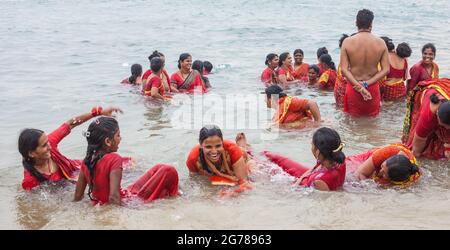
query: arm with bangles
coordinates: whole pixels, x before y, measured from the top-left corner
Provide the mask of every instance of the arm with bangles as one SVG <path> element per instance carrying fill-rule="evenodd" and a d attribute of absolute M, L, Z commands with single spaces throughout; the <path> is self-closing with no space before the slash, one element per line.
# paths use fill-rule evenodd
<path fill-rule="evenodd" d="M 247 179 L 248 177 L 248 168 L 245 162 L 244 157 L 241 157 L 239 160 L 232 165 L 233 171 L 238 180 L 239 187 L 234 191 L 237 192 L 241 192 L 247 189 L 251 189 L 252 187 L 249 183 Z"/>
<path fill-rule="evenodd" d="M 278 77 L 279 82 L 280 82 L 284 89 L 288 88 L 290 84 L 297 84 L 301 82 L 299 80 L 289 81 L 287 80 L 286 75 L 282 74 L 281 73 Z"/>
<path fill-rule="evenodd" d="M 72 118 L 65 122 L 68 126 L 69 124 L 70 129 L 72 129 L 80 125 L 94 117 L 101 115 L 107 116 L 111 116 L 113 112 L 118 112 L 122 113 L 124 112 L 120 109 L 115 107 L 109 107 L 104 109 L 99 106 L 95 106 L 97 107 L 93 107 L 90 113 L 86 113 Z"/>

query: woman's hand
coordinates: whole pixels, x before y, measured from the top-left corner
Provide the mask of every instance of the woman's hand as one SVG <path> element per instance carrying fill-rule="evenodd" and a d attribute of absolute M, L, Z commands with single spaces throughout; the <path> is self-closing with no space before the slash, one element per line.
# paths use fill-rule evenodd
<path fill-rule="evenodd" d="M 123 112 L 120 108 L 116 107 L 109 107 L 104 109 L 103 109 L 101 113 L 101 115 L 108 116 L 112 116 L 113 113 L 123 113 Z"/>

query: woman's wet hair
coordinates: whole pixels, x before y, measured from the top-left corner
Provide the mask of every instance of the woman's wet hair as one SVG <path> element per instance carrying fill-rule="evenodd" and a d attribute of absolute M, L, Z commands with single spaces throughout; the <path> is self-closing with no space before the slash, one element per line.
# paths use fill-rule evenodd
<path fill-rule="evenodd" d="M 202 61 L 198 60 L 195 60 L 192 64 L 192 68 L 193 70 L 197 70 L 200 74 L 203 74 L 203 69 L 204 65 Z"/>
<path fill-rule="evenodd" d="M 95 169 L 96 165 L 101 158 L 107 153 L 107 149 L 104 148 L 104 143 L 106 138 L 113 139 L 115 134 L 119 129 L 118 122 L 114 118 L 102 116 L 97 118 L 90 124 L 86 133 L 87 142 L 88 142 L 87 148 L 86 155 L 83 161 L 87 168 L 89 172 L 90 182 L 89 184 L 88 195 L 91 200 L 95 200 L 91 195 L 93 188 L 93 180 L 95 177 Z M 152 60 L 157 59 L 153 58 Z"/>
<path fill-rule="evenodd" d="M 390 180 L 400 182 L 398 181 L 403 181 L 408 180 L 410 176 L 418 172 L 419 172 L 419 168 L 409 160 L 406 156 L 402 155 L 394 155 L 386 160 L 386 165 L 388 170 L 387 174 Z"/>
<path fill-rule="evenodd" d="M 265 89 L 265 93 L 268 99 L 270 99 L 272 95 L 279 95 L 279 98 L 287 96 L 284 92 L 283 94 L 283 90 L 280 86 L 276 85 L 271 85 Z"/>
<path fill-rule="evenodd" d="M 199 141 L 200 145 L 208 138 L 214 136 L 218 136 L 223 142 L 223 135 L 221 130 L 218 126 L 214 125 L 206 125 L 200 130 L 199 137 Z M 200 163 L 203 169 L 209 173 L 213 173 L 209 170 L 208 166 L 206 162 L 205 155 L 202 148 L 200 147 L 199 151 L 199 155 Z"/>
<path fill-rule="evenodd" d="M 151 62 L 152 59 L 156 57 L 164 57 L 164 54 L 156 50 L 152 52 L 152 53 L 148 58 L 149 61 Z"/>
<path fill-rule="evenodd" d="M 204 67 L 207 72 L 211 72 L 213 68 L 213 67 L 212 63 L 208 61 L 204 61 L 203 64 Z"/>
<path fill-rule="evenodd" d="M 39 144 L 39 140 L 44 133 L 42 130 L 34 129 L 24 129 L 20 134 L 18 140 L 18 149 L 22 157 L 22 164 L 25 169 L 34 177 L 40 182 L 46 181 L 47 180 L 34 166 L 35 162 L 34 159 L 29 156 L 29 153 L 35 151 Z"/>
<path fill-rule="evenodd" d="M 341 48 L 343 43 L 345 39 L 349 37 L 350 36 L 346 34 L 342 34 L 341 38 L 339 40 L 339 44 L 338 42 L 339 48 Z"/>
<path fill-rule="evenodd" d="M 435 56 L 436 56 L 436 48 L 434 44 L 432 43 L 429 43 L 425 44 L 422 48 L 422 53 L 424 53 L 426 49 L 430 48 Z"/>
<path fill-rule="evenodd" d="M 297 54 L 302 54 L 300 55 L 304 56 L 304 53 L 302 49 L 296 49 L 295 51 L 294 49 L 293 55 L 295 56 Z"/>
<path fill-rule="evenodd" d="M 335 64 L 332 60 L 331 56 L 328 54 L 324 54 L 320 56 L 319 61 L 325 64 L 330 68 L 334 70 L 336 70 Z"/>
<path fill-rule="evenodd" d="M 269 66 L 269 63 L 274 59 L 277 57 L 278 57 L 278 55 L 274 53 L 270 53 L 266 56 L 265 65 Z"/>
<path fill-rule="evenodd" d="M 437 112 L 437 116 L 438 116 L 440 121 L 445 124 L 448 125 L 450 125 L 450 101 L 446 100 L 442 102 L 442 103 L 439 107 Z"/>
<path fill-rule="evenodd" d="M 340 137 L 338 133 L 334 130 L 326 127 L 322 127 L 316 131 L 313 135 L 313 143 L 315 147 L 319 150 L 323 157 L 327 160 L 338 163 L 344 163 L 345 159 L 345 155 L 342 151 L 343 145 Z"/>
<path fill-rule="evenodd" d="M 309 65 L 309 70 L 313 69 L 316 73 L 317 74 L 318 74 L 320 73 L 320 69 L 317 65 L 313 64 L 311 65 Z"/>
<path fill-rule="evenodd" d="M 278 66 L 280 67 L 282 66 L 284 61 L 288 58 L 289 54 L 289 52 L 285 52 L 279 55 L 279 59 Z"/>
<path fill-rule="evenodd" d="M 136 79 L 140 76 L 142 75 L 142 66 L 139 64 L 133 64 L 131 67 L 131 75 L 128 80 L 129 80 L 130 84 L 136 84 Z"/>
<path fill-rule="evenodd" d="M 367 9 L 363 9 L 359 11 L 358 11 L 356 19 L 356 24 L 359 30 L 360 29 L 369 29 L 372 24 L 374 17 L 374 16 L 373 12 Z"/>
<path fill-rule="evenodd" d="M 181 64 L 182 62 L 192 56 L 188 53 L 183 53 L 181 54 L 180 54 L 177 67 L 179 68 L 177 69 L 181 69 Z"/>
<path fill-rule="evenodd" d="M 399 44 L 398 44 L 396 49 L 396 53 L 399 57 L 403 58 L 407 58 L 411 56 L 412 52 L 412 50 L 408 44 L 404 42 Z"/>
<path fill-rule="evenodd" d="M 162 69 L 163 65 L 163 60 L 159 57 L 155 57 L 154 59 L 153 57 L 150 63 L 151 64 L 150 67 L 153 73 L 155 73 L 155 74 Z"/>
<path fill-rule="evenodd" d="M 391 38 L 390 40 L 390 38 L 386 36 L 379 37 L 383 40 L 384 40 L 387 47 L 388 51 L 391 51 L 395 49 L 395 46 L 392 40 Z"/>
<path fill-rule="evenodd" d="M 326 47 L 322 47 L 318 49 L 316 53 L 318 59 L 319 58 L 323 55 L 326 54 L 328 54 L 328 51 Z"/>

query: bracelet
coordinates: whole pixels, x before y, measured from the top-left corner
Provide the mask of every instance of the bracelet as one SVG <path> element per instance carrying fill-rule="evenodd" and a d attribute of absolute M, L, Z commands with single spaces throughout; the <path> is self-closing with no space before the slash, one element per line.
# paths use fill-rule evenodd
<path fill-rule="evenodd" d="M 362 84 L 364 87 L 364 88 L 368 89 L 369 85 L 367 81 L 363 81 Z"/>
<path fill-rule="evenodd" d="M 92 108 L 91 111 L 91 115 L 94 117 L 98 116 L 99 114 L 100 116 L 103 110 L 104 109 L 100 106 L 96 106 Z"/>

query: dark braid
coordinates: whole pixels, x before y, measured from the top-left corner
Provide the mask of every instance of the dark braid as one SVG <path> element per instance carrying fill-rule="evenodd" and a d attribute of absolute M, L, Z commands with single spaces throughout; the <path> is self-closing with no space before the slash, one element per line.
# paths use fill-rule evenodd
<path fill-rule="evenodd" d="M 35 162 L 31 157 L 30 159 L 29 153 L 36 150 L 39 145 L 39 138 L 45 133 L 41 130 L 35 129 L 25 129 L 19 134 L 18 145 L 18 149 L 22 156 L 22 164 L 25 169 L 34 177 L 40 182 L 48 181 L 34 166 Z"/>
<path fill-rule="evenodd" d="M 202 149 L 203 148 L 199 148 L 199 156 L 201 167 L 207 172 L 211 174 L 212 174 L 211 170 L 209 169 L 207 164 L 206 161 L 204 153 Z"/>
<path fill-rule="evenodd" d="M 104 149 L 104 142 L 106 138 L 112 139 L 119 128 L 118 123 L 114 118 L 108 117 L 99 117 L 92 122 L 89 126 L 86 135 L 88 144 L 87 148 L 86 155 L 83 161 L 87 168 L 89 172 L 89 184 L 88 195 L 91 200 L 96 201 L 91 195 L 94 186 L 93 181 L 95 177 L 95 169 L 96 165 L 101 158 L 107 153 Z"/>

